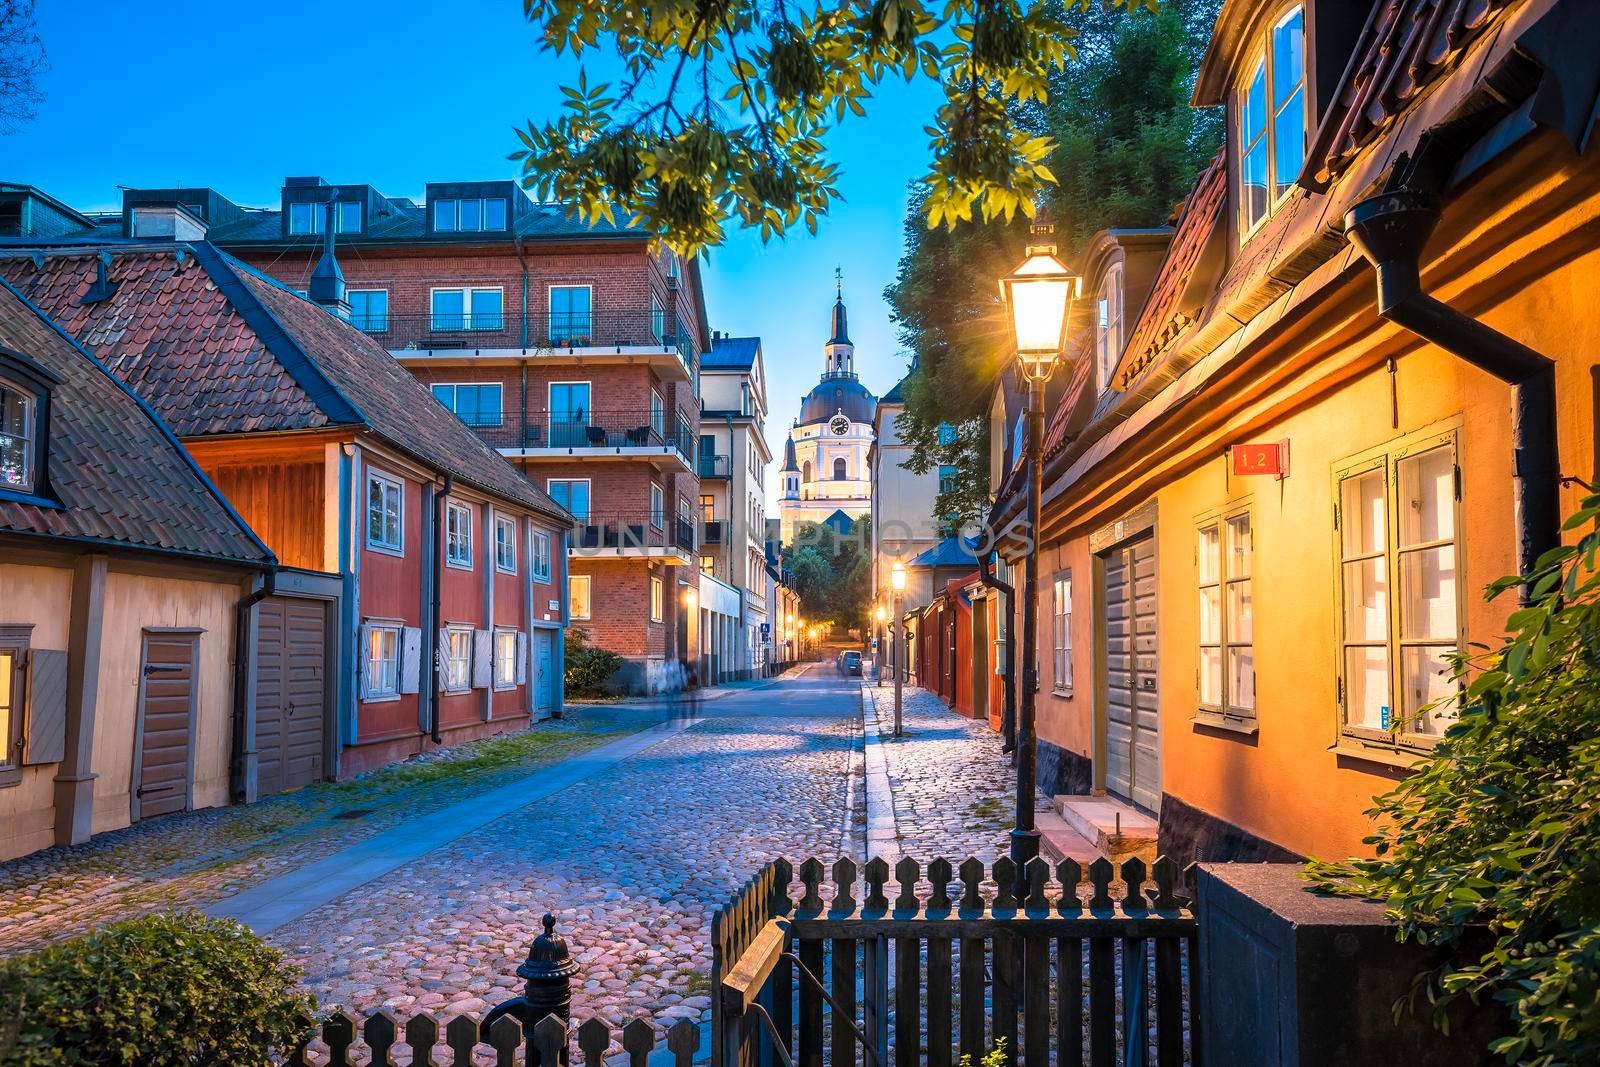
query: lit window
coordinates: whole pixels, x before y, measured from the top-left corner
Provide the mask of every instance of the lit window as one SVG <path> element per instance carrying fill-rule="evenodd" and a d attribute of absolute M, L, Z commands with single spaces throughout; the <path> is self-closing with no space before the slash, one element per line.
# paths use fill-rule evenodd
<path fill-rule="evenodd" d="M 367 543 L 369 547 L 395 553 L 403 552 L 403 487 L 399 481 L 376 472 L 368 472 L 368 503 Z"/>
<path fill-rule="evenodd" d="M 518 633 L 513 631 L 496 630 L 495 635 L 494 683 L 497 688 L 508 688 L 517 684 L 517 663 Z"/>
<path fill-rule="evenodd" d="M 469 507 L 452 502 L 447 505 L 447 528 L 446 561 L 451 565 L 470 569 L 472 565 L 472 512 Z"/>
<path fill-rule="evenodd" d="M 1253 541 L 1250 511 L 1240 510 L 1207 519 L 1199 526 L 1196 557 L 1199 598 L 1199 705 L 1202 712 L 1229 722 L 1253 725 L 1255 720 L 1252 563 Z"/>
<path fill-rule="evenodd" d="M 466 383 L 462 384 L 434 384 L 430 387 L 433 396 L 469 426 L 500 426 L 502 421 L 503 387 L 498 383 Z"/>
<path fill-rule="evenodd" d="M 1239 101 L 1239 129 L 1242 217 L 1247 233 L 1267 217 L 1291 188 L 1305 161 L 1304 16 L 1301 6 L 1290 8 L 1270 29 L 1257 54 Z"/>
<path fill-rule="evenodd" d="M 1465 642 L 1459 604 L 1458 530 L 1460 507 L 1455 433 L 1411 437 L 1336 472 L 1336 519 L 1341 549 L 1341 663 L 1340 698 L 1345 732 L 1364 741 L 1427 746 L 1453 722 L 1458 715 L 1450 658 Z"/>
<path fill-rule="evenodd" d="M 517 552 L 516 548 L 517 524 L 515 519 L 507 516 L 495 515 L 495 550 L 497 570 L 515 575 L 517 568 Z"/>
<path fill-rule="evenodd" d="M 465 231 L 505 230 L 507 226 L 507 200 L 503 198 L 446 198 L 432 201 L 435 231 L 457 232 Z"/>
<path fill-rule="evenodd" d="M 326 208 L 326 202 L 301 203 L 289 204 L 289 233 L 297 235 L 323 233 Z M 361 231 L 362 204 L 356 201 L 340 201 L 335 204 L 336 233 L 357 233 Z"/>
<path fill-rule="evenodd" d="M 568 346 L 581 346 L 589 343 L 592 338 L 592 289 L 587 286 L 553 286 L 549 294 L 550 316 L 549 333 L 552 344 Z"/>
<path fill-rule="evenodd" d="M 7 379 L 0 378 L 0 488 L 29 493 L 34 489 L 37 464 L 38 426 L 38 395 Z"/>
<path fill-rule="evenodd" d="M 445 688 L 454 691 L 464 691 L 471 688 L 471 657 L 473 632 L 470 628 L 460 627 L 450 627 L 446 634 L 446 655 Z"/>
<path fill-rule="evenodd" d="M 663 491 L 659 485 L 651 482 L 650 491 L 650 524 L 653 528 L 660 529 L 664 527 L 665 512 Z"/>
<path fill-rule="evenodd" d="M 663 617 L 663 583 L 659 577 L 652 576 L 650 580 L 650 621 L 655 622 L 661 622 Z"/>
<path fill-rule="evenodd" d="M 1062 572 L 1053 582 L 1054 605 L 1053 620 L 1053 688 L 1058 691 L 1071 692 L 1073 682 L 1072 639 L 1071 625 L 1072 613 L 1072 584 L 1070 572 Z"/>
<path fill-rule="evenodd" d="M 347 297 L 351 310 L 350 323 L 365 332 L 380 333 L 388 330 L 388 292 L 384 290 L 347 290 Z"/>
<path fill-rule="evenodd" d="M 1099 389 L 1109 387 L 1122 347 L 1123 307 L 1122 264 L 1117 264 L 1107 270 L 1097 303 L 1097 317 L 1095 338 L 1097 383 Z"/>
<path fill-rule="evenodd" d="M 547 583 L 551 580 L 551 540 L 548 534 L 536 531 L 532 537 L 532 576 L 535 581 Z"/>
<path fill-rule="evenodd" d="M 570 575 L 569 583 L 570 617 L 576 620 L 588 620 L 591 614 L 591 578 L 586 575 Z"/>
<path fill-rule="evenodd" d="M 366 697 L 371 698 L 393 697 L 398 694 L 400 634 L 399 627 L 373 625 L 368 628 L 368 638 L 366 654 Z"/>
<path fill-rule="evenodd" d="M 20 674 L 25 651 L 19 647 L 0 647 L 0 745 L 5 746 L 0 751 L 0 770 L 13 770 L 21 754 L 13 743 L 14 734 L 20 723 L 19 699 L 22 689 Z"/>
<path fill-rule="evenodd" d="M 430 319 L 432 330 L 441 332 L 458 331 L 499 330 L 503 328 L 503 290 L 499 288 L 463 288 L 437 288 L 431 291 Z"/>
<path fill-rule="evenodd" d="M 701 572 L 709 576 L 714 576 L 715 566 L 715 559 L 711 556 L 702 556 L 700 559 L 700 568 Z"/>

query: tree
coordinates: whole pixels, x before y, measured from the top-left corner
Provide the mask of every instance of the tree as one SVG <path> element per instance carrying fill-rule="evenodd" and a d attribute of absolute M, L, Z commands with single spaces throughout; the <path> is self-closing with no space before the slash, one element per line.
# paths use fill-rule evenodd
<path fill-rule="evenodd" d="M 932 156 L 923 204 L 930 224 L 1031 215 L 1035 198 L 1054 178 L 1044 161 L 1053 144 L 1014 119 L 1017 108 L 1046 101 L 1052 73 L 1070 62 L 1075 32 L 1061 17 L 1062 4 L 1013 0 L 824 0 L 816 5 L 744 0 L 524 0 L 525 15 L 540 31 L 544 48 L 581 55 L 601 47 L 613 52 L 623 71 L 621 83 L 590 85 L 585 72 L 565 91 L 567 113 L 555 121 L 517 131 L 525 183 L 543 196 L 571 203 L 584 220 L 613 219 L 617 209 L 682 254 L 694 254 L 723 240 L 723 221 L 730 218 L 768 238 L 801 223 L 813 232 L 837 196 L 837 166 L 826 155 L 826 133 L 849 115 L 864 116 L 875 87 L 887 79 L 929 79 L 941 85 L 945 99 L 928 128 Z M 1065 0 L 1068 8 L 1155 6 L 1159 0 Z"/>
<path fill-rule="evenodd" d="M 39 80 L 49 69 L 43 42 L 37 33 L 34 0 L 0 0 L 0 134 L 10 134 L 34 117 L 45 96 L 38 86 Z"/>
<path fill-rule="evenodd" d="M 806 618 L 847 629 L 864 627 L 873 591 L 871 577 L 872 543 L 870 518 L 857 519 L 848 536 L 838 537 L 832 528 L 822 524 L 800 522 L 792 542 L 781 549 L 785 566 L 793 572 L 802 612 Z"/>

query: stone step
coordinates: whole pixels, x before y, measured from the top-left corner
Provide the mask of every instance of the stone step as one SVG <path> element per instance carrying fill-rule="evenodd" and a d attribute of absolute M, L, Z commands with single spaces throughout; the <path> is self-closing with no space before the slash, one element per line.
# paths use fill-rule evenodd
<path fill-rule="evenodd" d="M 1156 859 L 1157 821 L 1150 815 L 1114 798 L 1102 796 L 1065 795 L 1056 797 L 1056 807 L 1063 823 L 1115 863 L 1132 855 L 1138 855 L 1148 863 Z"/>
<path fill-rule="evenodd" d="M 1064 820 L 1055 812 L 1042 810 L 1035 813 L 1035 824 L 1041 835 L 1040 854 L 1053 866 L 1070 857 L 1085 867 L 1104 854 L 1091 841 Z"/>

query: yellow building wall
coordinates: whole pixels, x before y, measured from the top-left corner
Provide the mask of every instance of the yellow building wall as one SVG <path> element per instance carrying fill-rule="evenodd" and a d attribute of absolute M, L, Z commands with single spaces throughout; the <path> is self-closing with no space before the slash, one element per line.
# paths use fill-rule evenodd
<path fill-rule="evenodd" d="M 0 564 L 0 623 L 32 624 L 31 645 L 37 648 L 63 650 L 67 648 L 72 588 L 72 570 L 67 567 Z M 58 764 L 23 767 L 21 781 L 15 786 L 0 789 L 0 860 L 22 855 L 54 844 L 54 779 Z"/>

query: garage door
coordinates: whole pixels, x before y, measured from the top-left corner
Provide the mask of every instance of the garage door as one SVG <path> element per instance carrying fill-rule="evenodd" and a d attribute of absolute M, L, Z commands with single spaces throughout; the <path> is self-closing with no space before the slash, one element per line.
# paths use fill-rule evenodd
<path fill-rule="evenodd" d="M 258 793 L 264 795 L 298 788 L 323 778 L 326 669 L 325 604 L 321 601 L 288 597 L 269 597 L 258 605 L 256 739 L 258 758 Z"/>
<path fill-rule="evenodd" d="M 1157 685 L 1156 564 L 1154 539 L 1149 536 L 1104 554 L 1106 651 L 1106 682 L 1102 703 L 1105 719 L 1107 792 L 1153 811 L 1159 808 L 1161 792 L 1159 757 L 1159 710 Z"/>
<path fill-rule="evenodd" d="M 554 643 L 557 635 L 557 631 L 546 629 L 533 629 L 532 636 L 534 655 L 535 687 L 535 707 L 538 714 L 553 714 L 558 704 L 558 686 L 560 681 L 555 669 Z"/>
<path fill-rule="evenodd" d="M 145 634 L 143 640 L 138 728 L 138 769 L 132 815 L 136 820 L 184 810 L 189 806 L 193 720 L 195 707 L 195 673 L 198 635 L 192 633 L 174 634 Z"/>

